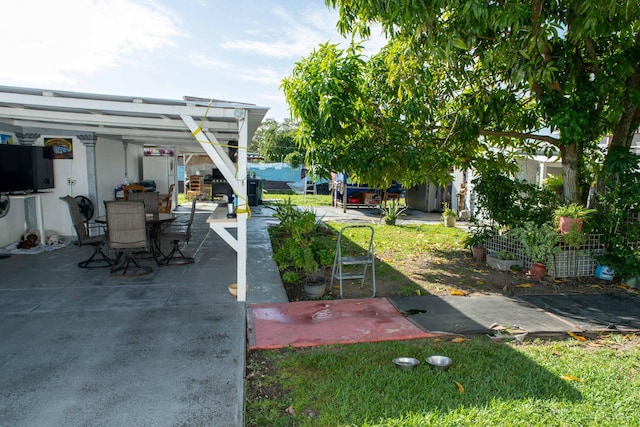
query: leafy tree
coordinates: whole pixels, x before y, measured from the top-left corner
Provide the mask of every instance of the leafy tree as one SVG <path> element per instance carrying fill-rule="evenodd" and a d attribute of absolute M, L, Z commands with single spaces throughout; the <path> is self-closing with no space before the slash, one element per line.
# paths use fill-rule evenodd
<path fill-rule="evenodd" d="M 368 36 L 371 23 L 381 23 L 389 41 L 385 48 L 366 62 L 355 45 L 343 52 L 335 46 L 325 44 L 297 64 L 292 75 L 282 83 L 294 117 L 301 119 L 299 137 L 314 157 L 329 158 L 320 146 L 328 143 L 335 156 L 342 156 L 352 148 L 358 149 L 374 172 L 391 169 L 384 177 L 404 171 L 441 176 L 445 164 L 464 166 L 485 155 L 487 143 L 503 149 L 513 146 L 524 152 L 557 149 L 562 157 L 564 196 L 569 201 L 582 200 L 582 188 L 593 178 L 584 175 L 588 161 L 602 135 L 612 133 L 611 145 L 629 148 L 634 134 L 640 125 L 640 9 L 637 1 L 545 0 L 482 1 L 478 0 L 421 0 L 397 2 L 382 0 L 326 0 L 327 5 L 340 9 L 338 28 L 345 34 Z M 348 162 L 360 172 L 363 164 Z"/>
<path fill-rule="evenodd" d="M 294 122 L 290 120 L 286 120 L 281 123 L 274 119 L 269 118 L 263 121 L 259 128 L 257 129 L 249 149 L 251 151 L 256 151 L 260 153 L 266 162 L 281 162 L 291 153 L 298 151 L 297 144 L 295 138 L 296 126 Z"/>

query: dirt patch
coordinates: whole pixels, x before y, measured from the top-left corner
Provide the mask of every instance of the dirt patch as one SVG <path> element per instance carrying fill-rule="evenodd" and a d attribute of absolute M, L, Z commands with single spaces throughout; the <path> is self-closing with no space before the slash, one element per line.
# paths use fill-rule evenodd
<path fill-rule="evenodd" d="M 280 384 L 273 380 L 277 373 L 274 364 L 266 358 L 266 353 L 262 351 L 250 351 L 248 354 L 245 377 L 247 390 L 247 394 L 251 396 L 253 400 L 264 399 L 277 399 L 282 398 L 287 395 L 288 390 L 284 389 Z"/>
<path fill-rule="evenodd" d="M 556 279 L 546 275 L 542 280 L 532 279 L 526 268 L 519 271 L 504 272 L 492 269 L 484 261 L 480 262 L 473 259 L 470 252 L 461 250 L 417 255 L 408 259 L 391 262 L 386 260 L 383 253 L 376 257 L 376 297 L 385 297 L 428 295 L 449 295 L 459 292 L 470 295 L 475 294 L 498 294 L 511 296 L 525 294 L 543 294 L 600 293 L 604 292 L 627 293 L 628 291 L 615 282 L 610 282 L 590 277 L 562 278 Z M 360 280 L 343 281 L 343 298 L 366 298 L 372 295 L 371 281 L 369 277 L 365 282 L 364 288 L 360 288 Z M 308 299 L 301 285 L 284 285 L 289 301 L 302 301 Z M 324 298 L 339 298 L 339 287 L 337 279 L 331 284 L 331 268 L 326 270 L 326 280 L 328 291 Z"/>

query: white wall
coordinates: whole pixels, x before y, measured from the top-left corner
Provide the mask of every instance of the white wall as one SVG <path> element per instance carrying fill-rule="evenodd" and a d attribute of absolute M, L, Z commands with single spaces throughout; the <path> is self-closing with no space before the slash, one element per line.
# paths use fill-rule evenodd
<path fill-rule="evenodd" d="M 104 201 L 110 201 L 115 200 L 115 189 L 123 184 L 125 174 L 124 147 L 121 140 L 106 138 L 98 138 L 96 145 L 96 164 L 97 186 L 97 215 L 106 215 Z M 127 166 L 130 171 L 137 171 L 136 160 L 133 154 L 136 150 L 135 145 L 127 144 Z"/>
<path fill-rule="evenodd" d="M 156 190 L 160 193 L 167 194 L 170 184 L 175 184 L 177 171 L 176 172 L 175 158 L 170 156 L 143 156 L 143 180 L 153 180 L 156 184 Z"/>
<path fill-rule="evenodd" d="M 88 194 L 87 162 L 85 145 L 78 139 L 73 136 L 73 159 L 54 159 L 54 169 L 55 189 L 40 193 L 43 209 L 44 228 L 66 236 L 75 236 L 72 225 L 67 205 L 58 198 L 68 195 L 75 196 Z M 96 158 L 97 192 L 96 216 L 105 214 L 103 201 L 115 199 L 115 188 L 122 185 L 125 176 L 124 163 L 124 147 L 121 140 L 106 138 L 98 138 L 96 145 Z M 27 230 L 24 200 L 13 197 L 11 203 L 11 208 L 7 216 L 0 218 L 0 248 L 18 241 Z M 143 152 L 143 146 L 128 144 L 127 149 L 127 160 L 128 174 L 131 182 L 135 182 L 141 179 L 142 173 L 141 169 Z M 34 144 L 43 146 L 44 138 L 55 137 L 70 137 L 65 135 L 42 135 Z M 67 179 L 75 180 L 75 184 L 69 185 Z"/>

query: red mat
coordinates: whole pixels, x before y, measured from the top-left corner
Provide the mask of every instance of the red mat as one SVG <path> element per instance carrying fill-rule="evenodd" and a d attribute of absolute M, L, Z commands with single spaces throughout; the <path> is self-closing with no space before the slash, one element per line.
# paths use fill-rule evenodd
<path fill-rule="evenodd" d="M 368 299 L 354 299 L 311 301 L 271 304 L 257 304 L 248 306 L 248 332 L 250 349 L 274 349 L 288 346 L 303 347 L 342 343 L 371 342 L 389 340 L 399 340 L 432 337 L 439 334 L 424 332 L 408 320 L 385 298 L 372 298 Z"/>

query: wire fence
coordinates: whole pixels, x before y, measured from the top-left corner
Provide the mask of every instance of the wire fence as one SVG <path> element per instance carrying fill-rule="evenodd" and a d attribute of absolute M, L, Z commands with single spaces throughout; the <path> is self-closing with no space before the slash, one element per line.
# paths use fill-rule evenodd
<path fill-rule="evenodd" d="M 587 276 L 593 276 L 598 262 L 598 257 L 605 254 L 604 246 L 601 242 L 602 235 L 598 234 L 585 235 L 585 240 L 583 245 L 577 248 L 573 248 L 564 242 L 561 235 L 559 245 L 561 251 L 555 255 L 552 265 L 547 265 L 547 271 L 550 276 L 554 278 L 563 278 Z M 486 243 L 487 253 L 492 254 L 505 251 L 514 253 L 520 258 L 524 260 L 525 267 L 530 267 L 533 261 L 524 254 L 523 247 L 517 239 L 508 234 L 495 236 Z"/>

